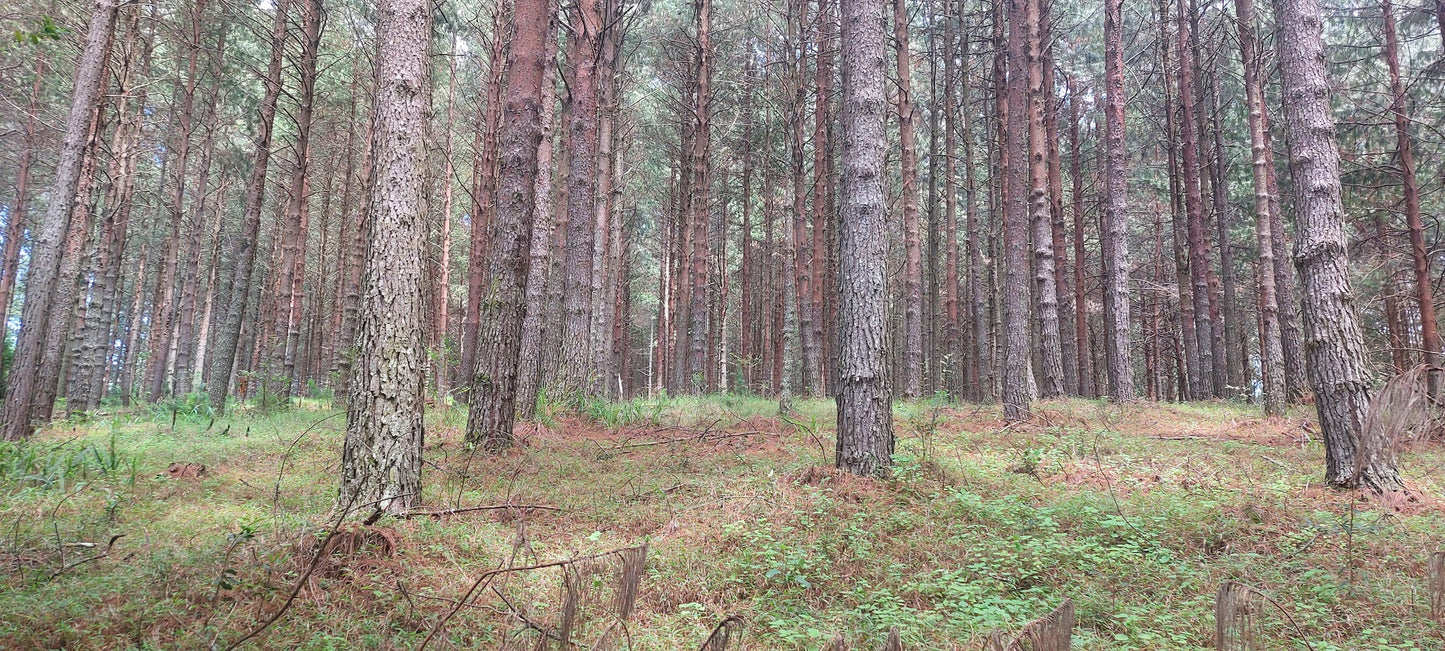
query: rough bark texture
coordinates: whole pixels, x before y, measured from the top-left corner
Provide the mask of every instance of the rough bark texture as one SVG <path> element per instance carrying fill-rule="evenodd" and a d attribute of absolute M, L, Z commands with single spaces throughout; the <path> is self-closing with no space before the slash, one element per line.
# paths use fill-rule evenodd
<path fill-rule="evenodd" d="M 886 221 L 883 187 L 884 160 L 887 149 L 884 126 L 886 106 L 883 7 L 881 0 L 841 0 L 841 64 L 843 80 L 842 200 L 839 239 L 841 267 L 839 277 L 839 374 L 841 385 L 837 400 L 838 437 L 835 456 L 837 467 L 859 475 L 887 474 L 894 447 L 890 394 L 886 374 L 885 354 L 887 270 Z"/>
<path fill-rule="evenodd" d="M 423 439 L 424 373 L 427 363 L 424 342 L 423 248 L 426 241 L 422 189 L 430 60 L 431 4 L 423 0 L 380 0 L 377 9 L 377 67 L 373 127 L 375 136 L 374 175 L 370 190 L 370 225 L 357 340 L 358 355 L 352 369 L 338 511 L 365 514 L 374 510 L 397 514 L 405 513 L 419 498 Z"/>
<path fill-rule="evenodd" d="M 556 100 L 555 57 L 557 22 L 555 16 L 555 6 L 549 4 L 547 33 L 544 37 L 544 72 L 539 120 L 540 136 L 536 158 L 537 172 L 534 184 L 534 211 L 525 292 L 525 303 L 528 307 L 524 316 L 519 353 L 516 404 L 520 417 L 529 418 L 535 415 L 541 376 L 543 330 L 554 326 L 545 320 L 547 286 L 551 264 L 550 248 L 553 234 L 552 167 L 553 148 L 552 143 Z"/>
<path fill-rule="evenodd" d="M 503 80 L 506 69 L 510 0 L 497 0 L 493 8 L 485 103 L 480 116 L 474 157 L 472 210 L 470 218 L 467 292 L 460 361 L 463 377 L 467 378 L 477 363 L 476 357 L 483 309 L 482 302 L 488 292 L 486 284 L 489 240 L 496 213 L 498 138 L 503 100 L 502 96 Z"/>
<path fill-rule="evenodd" d="M 557 387 L 566 398 L 578 398 L 587 391 L 592 371 L 589 330 L 591 313 L 591 278 L 594 250 L 598 235 L 594 230 L 595 204 L 597 181 L 595 173 L 598 136 L 598 94 L 597 63 L 602 25 L 599 0 L 579 0 L 573 11 L 570 91 L 572 96 L 569 130 L 570 143 L 567 206 L 567 236 L 563 306 L 564 329 L 561 345 L 561 365 Z"/>
<path fill-rule="evenodd" d="M 707 364 L 706 347 L 708 324 L 709 267 L 708 263 L 711 192 L 710 155 L 711 149 L 710 128 L 712 85 L 711 0 L 695 0 L 693 4 L 696 38 L 694 57 L 695 93 L 692 111 L 693 124 L 689 168 L 692 174 L 689 217 L 693 226 L 692 250 L 688 275 L 690 285 L 688 335 L 689 347 L 687 361 L 688 388 L 699 393 L 705 390 L 704 380 Z"/>
<path fill-rule="evenodd" d="M 530 243 L 536 208 L 537 155 L 542 136 L 542 107 L 545 59 L 544 40 L 549 28 L 549 0 L 517 0 L 515 7 L 515 35 L 511 50 L 499 147 L 500 167 L 497 215 L 490 260 L 491 280 L 483 331 L 479 336 L 477 364 L 471 383 L 471 404 L 466 441 L 494 450 L 512 445 L 520 335 L 528 305 L 523 301 L 530 260 Z"/>
<path fill-rule="evenodd" d="M 1028 237 L 1029 125 L 1027 44 L 1030 31 L 1029 0 L 1008 0 L 1009 8 L 1007 107 L 1003 157 L 1004 205 L 1004 346 L 1002 397 L 1005 420 L 1016 421 L 1028 418 L 1031 404 L 1037 397 L 1029 335 L 1031 328 Z"/>
<path fill-rule="evenodd" d="M 1101 238 L 1103 251 L 1104 273 L 1105 344 L 1110 398 L 1120 402 L 1131 401 L 1136 398 L 1130 340 L 1131 325 L 1129 289 L 1129 262 L 1127 244 L 1127 148 L 1125 141 L 1125 109 L 1126 97 L 1123 85 L 1122 0 L 1105 0 L 1105 84 L 1106 90 L 1105 131 L 1106 166 L 1104 171 L 1105 201 Z"/>
<path fill-rule="evenodd" d="M 1027 42 L 1029 166 L 1031 223 L 1034 265 L 1033 269 L 1038 312 L 1040 364 L 1039 373 L 1039 395 L 1045 398 L 1062 396 L 1065 391 L 1063 354 L 1058 305 L 1058 292 L 1052 226 L 1051 204 L 1048 181 L 1046 132 L 1044 102 L 1052 100 L 1052 89 L 1045 90 L 1043 69 L 1040 15 L 1040 0 L 1026 0 L 1026 18 L 1030 34 Z"/>
<path fill-rule="evenodd" d="M 1370 401 L 1370 377 L 1366 364 L 1363 338 L 1348 275 L 1338 153 L 1323 46 L 1321 13 L 1318 0 L 1273 0 L 1278 28 L 1279 64 L 1291 164 L 1295 172 L 1298 237 L 1294 259 L 1300 273 L 1304 293 L 1303 316 L 1309 375 L 1326 450 L 1326 482 L 1342 488 L 1363 483 L 1381 491 L 1400 487 L 1398 471 L 1378 457 L 1359 459 L 1360 434 Z"/>
<path fill-rule="evenodd" d="M 81 180 L 86 145 L 92 129 L 93 118 L 104 84 L 104 70 L 114 31 L 118 5 L 114 0 L 99 0 L 92 11 L 85 37 L 85 43 L 78 60 L 69 111 L 44 221 L 34 232 L 21 326 L 17 341 L 15 360 L 0 417 L 5 440 L 17 440 L 28 437 L 32 430 L 31 416 L 32 400 L 39 391 L 39 374 L 47 332 L 52 327 L 61 327 L 57 316 L 68 318 L 68 306 L 57 302 L 54 295 L 60 284 L 74 280 L 59 277 L 63 241 L 70 230 L 73 212 L 78 201 L 77 188 Z"/>

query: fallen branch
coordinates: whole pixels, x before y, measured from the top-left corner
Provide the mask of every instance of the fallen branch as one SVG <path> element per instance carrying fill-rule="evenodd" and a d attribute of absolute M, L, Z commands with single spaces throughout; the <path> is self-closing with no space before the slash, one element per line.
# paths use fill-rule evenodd
<path fill-rule="evenodd" d="M 546 505 L 524 504 L 502 504 L 498 505 L 484 505 L 428 511 L 413 511 L 397 517 L 404 519 L 409 519 L 417 517 L 428 517 L 439 518 L 445 516 L 483 511 L 516 509 L 521 510 L 537 510 L 557 512 L 562 512 L 562 508 Z"/>
<path fill-rule="evenodd" d="M 764 435 L 765 432 L 753 430 L 741 432 L 727 433 L 719 433 L 715 434 L 707 432 L 695 436 L 681 437 L 624 444 L 605 449 L 609 451 L 615 451 L 680 443 L 693 442 L 718 441 L 756 435 Z"/>

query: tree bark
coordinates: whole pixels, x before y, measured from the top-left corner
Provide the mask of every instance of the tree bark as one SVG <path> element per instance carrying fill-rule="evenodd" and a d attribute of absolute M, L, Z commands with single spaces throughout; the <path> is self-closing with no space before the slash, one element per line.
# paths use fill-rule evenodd
<path fill-rule="evenodd" d="M 1004 132 L 1004 264 L 1005 270 L 1004 320 L 1003 409 L 1005 421 L 1026 420 L 1030 414 L 1030 405 L 1039 396 L 1033 372 L 1030 336 L 1032 316 L 1030 308 L 1028 235 L 1029 137 L 1030 120 L 1028 43 L 1031 30 L 1030 0 L 1008 0 L 1009 28 L 1007 40 L 1007 122 Z"/>
<path fill-rule="evenodd" d="M 884 160 L 887 149 L 884 125 L 886 107 L 883 8 L 881 0 L 840 0 L 843 89 L 842 211 L 840 223 L 839 327 L 839 366 L 841 385 L 836 402 L 838 427 L 836 463 L 839 468 L 858 475 L 887 474 L 894 448 L 890 394 L 886 374 L 885 353 L 887 266 L 886 222 L 883 187 Z"/>
<path fill-rule="evenodd" d="M 479 342 L 478 364 L 471 382 L 471 404 L 466 441 L 495 451 L 512 445 L 521 328 L 528 306 L 524 300 L 531 251 L 530 242 L 536 215 L 538 149 L 543 137 L 542 108 L 546 45 L 549 21 L 549 0 L 516 0 L 514 23 L 515 34 L 509 58 L 502 126 L 499 143 L 500 171 L 497 218 L 490 263 L 492 282 L 485 316 L 486 330 Z"/>
<path fill-rule="evenodd" d="M 539 121 L 540 132 L 536 160 L 537 169 L 534 184 L 533 220 L 524 301 L 527 307 L 524 315 L 519 352 L 516 405 L 520 417 L 529 419 L 535 415 L 541 378 L 543 330 L 554 326 L 546 322 L 547 286 L 550 274 L 553 231 L 552 170 L 554 121 L 556 102 L 555 58 L 557 25 L 555 0 L 549 0 L 547 31 L 543 39 L 544 77 L 542 81 Z"/>
<path fill-rule="evenodd" d="M 1065 394 L 1064 368 L 1058 304 L 1058 291 L 1053 240 L 1048 168 L 1044 103 L 1052 101 L 1052 88 L 1045 90 L 1042 50 L 1041 0 L 1026 0 L 1025 18 L 1029 31 L 1027 44 L 1029 168 L 1031 220 L 1034 265 L 1033 269 L 1039 319 L 1040 380 L 1039 395 L 1045 398 L 1059 397 Z"/>
<path fill-rule="evenodd" d="M 350 386 L 347 424 L 342 459 L 342 478 L 337 508 L 344 515 L 377 511 L 403 515 L 419 500 L 423 430 L 425 351 L 424 340 L 423 248 L 425 243 L 423 169 L 431 46 L 431 3 L 421 0 L 381 0 L 377 5 L 374 176 L 370 190 L 370 225 L 357 342 L 358 353 Z"/>
<path fill-rule="evenodd" d="M 893 0 L 893 13 L 897 84 L 897 109 L 900 138 L 901 204 L 905 244 L 904 287 L 904 354 L 901 392 L 904 397 L 918 397 L 922 392 L 923 359 L 922 294 L 922 271 L 917 160 L 911 78 L 912 74 L 911 55 L 908 31 L 908 15 L 904 0 Z"/>
<path fill-rule="evenodd" d="M 572 101 L 569 129 L 570 141 L 567 208 L 568 215 L 564 299 L 564 333 L 561 344 L 561 366 L 557 386 L 565 398 L 577 399 L 587 394 L 593 370 L 589 330 L 591 322 L 591 273 L 597 234 L 594 230 L 594 215 L 597 186 L 596 161 L 598 138 L 598 92 L 597 63 L 599 55 L 599 40 L 603 26 L 599 0 L 579 0 L 573 11 L 571 64 L 572 74 L 570 86 Z"/>
<path fill-rule="evenodd" d="M 498 133 L 503 102 L 502 93 L 506 68 L 510 0 L 497 0 L 494 7 L 489 51 L 486 101 L 483 107 L 475 147 L 470 223 L 466 310 L 463 320 L 463 334 L 460 360 L 462 373 L 470 375 L 478 362 L 476 356 L 483 309 L 482 301 L 489 291 L 486 285 L 489 240 L 496 213 Z"/>
<path fill-rule="evenodd" d="M 1200 387 L 1196 397 L 1220 396 L 1223 387 L 1218 386 L 1214 356 L 1214 329 L 1211 317 L 1209 277 L 1210 264 L 1200 175 L 1193 58 L 1192 54 L 1190 20 L 1186 0 L 1178 0 L 1177 9 L 1176 48 L 1179 60 L 1178 88 L 1181 114 L 1179 128 L 1187 230 L 1189 270 L 1195 339 L 1197 343 Z"/>
<path fill-rule="evenodd" d="M 0 416 L 6 441 L 27 438 L 32 432 L 32 400 L 40 390 L 38 377 L 48 330 L 59 325 L 68 306 L 57 302 L 54 295 L 61 283 L 75 280 L 60 277 L 61 249 L 78 200 L 77 191 L 81 178 L 87 140 L 91 131 L 95 111 L 105 84 L 104 73 L 114 31 L 118 6 L 115 0 L 97 0 L 88 23 L 84 45 L 77 64 L 71 102 L 45 217 L 32 244 L 20 333 L 17 340 L 15 360 Z"/>
<path fill-rule="evenodd" d="M 1286 398 L 1283 355 L 1280 330 L 1275 257 L 1271 232 L 1272 207 L 1267 177 L 1267 147 L 1263 115 L 1264 97 L 1261 62 L 1257 51 L 1256 22 L 1253 0 L 1235 0 L 1236 18 L 1243 69 L 1251 144 L 1251 162 L 1256 220 L 1257 261 L 1256 270 L 1259 286 L 1261 373 L 1263 413 L 1268 417 L 1283 416 Z"/>
<path fill-rule="evenodd" d="M 1293 256 L 1304 288 L 1303 313 L 1309 374 L 1326 451 L 1326 482 L 1339 488 L 1363 484 L 1382 491 L 1398 489 L 1402 483 L 1394 466 L 1379 455 L 1360 456 L 1361 429 L 1370 404 L 1370 378 L 1365 359 L 1364 344 L 1348 275 L 1338 153 L 1322 36 L 1322 14 L 1317 0 L 1273 0 L 1278 31 L 1279 65 L 1291 163 L 1296 175 L 1297 220 L 1300 240 Z"/>
<path fill-rule="evenodd" d="M 1069 96 L 1069 114 L 1071 201 L 1073 236 L 1073 255 L 1074 331 L 1076 357 L 1077 385 L 1080 397 L 1093 397 L 1098 395 L 1094 380 L 1094 370 L 1092 362 L 1092 349 L 1088 328 L 1088 310 L 1084 271 L 1086 264 L 1081 142 L 1079 130 L 1080 112 L 1080 90 L 1071 76 L 1067 81 Z"/>
<path fill-rule="evenodd" d="M 1386 59 L 1390 78 L 1391 97 L 1390 112 L 1393 118 L 1396 138 L 1396 156 L 1402 187 L 1406 222 L 1409 233 L 1417 303 L 1419 309 L 1421 341 L 1425 363 L 1433 368 L 1441 365 L 1441 344 L 1433 295 L 1431 267 L 1425 238 L 1410 130 L 1411 119 L 1407 113 L 1407 94 L 1401 78 L 1398 41 L 1392 0 L 1381 0 Z M 1437 369 L 1429 373 L 1429 392 L 1433 397 L 1440 394 L 1440 374 Z"/>
<path fill-rule="evenodd" d="M 1105 203 L 1101 236 L 1104 265 L 1105 344 L 1110 398 L 1117 402 L 1129 402 L 1136 398 L 1131 351 L 1131 328 L 1129 286 L 1130 267 L 1127 244 L 1127 147 L 1125 141 L 1125 110 L 1126 98 L 1123 82 L 1124 66 L 1122 40 L 1122 0 L 1105 0 L 1105 87 L 1106 91 L 1105 128 L 1106 165 L 1105 170 Z"/>

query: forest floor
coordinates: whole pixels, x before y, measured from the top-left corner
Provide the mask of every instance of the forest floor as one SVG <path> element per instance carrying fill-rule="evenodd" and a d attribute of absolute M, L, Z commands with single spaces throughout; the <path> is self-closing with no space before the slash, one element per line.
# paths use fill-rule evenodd
<path fill-rule="evenodd" d="M 496 649 L 505 635 L 536 642 L 515 612 L 542 629 L 556 623 L 564 589 L 558 567 L 506 574 L 489 582 L 464 609 L 457 601 L 486 570 L 538 564 L 647 543 L 646 567 L 626 631 L 635 649 L 697 649 L 724 616 L 744 619 L 743 649 L 815 649 L 840 632 L 859 649 L 873 649 L 895 625 L 909 649 L 981 649 L 990 631 L 1015 629 L 1072 597 L 1076 607 L 1075 649 L 1212 649 L 1215 592 L 1224 580 L 1243 580 L 1277 602 L 1257 617 L 1270 649 L 1445 649 L 1445 627 L 1430 621 L 1426 559 L 1445 542 L 1445 452 L 1439 442 L 1418 444 L 1400 457 L 1414 500 L 1390 502 L 1321 486 L 1323 450 L 1308 407 L 1267 422 L 1250 406 L 1216 403 L 1115 406 L 1080 400 L 1040 403 L 1037 423 L 1005 427 L 996 408 L 918 401 L 897 406 L 895 473 L 887 482 L 842 476 L 832 470 L 832 402 L 801 401 L 782 419 L 773 400 L 725 396 L 589 405 L 580 416 L 546 412 L 538 423 L 519 426 L 523 444 L 500 457 L 471 452 L 462 444 L 463 408 L 437 408 L 428 414 L 423 504 L 431 510 L 482 505 L 540 505 L 558 509 L 498 509 L 402 520 L 383 518 L 319 565 L 281 617 L 248 644 L 250 648 L 324 649 L 415 648 L 448 610 L 459 609 L 430 648 Z M 306 401 L 288 411 L 263 415 L 251 407 L 216 421 L 181 404 L 97 415 L 54 425 L 26 444 L 0 444 L 0 648 L 224 648 L 278 612 L 307 567 L 335 499 L 344 417 L 322 402 Z M 608 578 L 568 566 L 590 622 Z M 582 650 L 601 625 L 578 625 Z"/>

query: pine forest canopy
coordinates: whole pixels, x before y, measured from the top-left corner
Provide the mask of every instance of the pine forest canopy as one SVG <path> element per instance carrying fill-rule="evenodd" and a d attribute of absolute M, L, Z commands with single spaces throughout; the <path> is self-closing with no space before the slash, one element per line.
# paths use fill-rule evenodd
<path fill-rule="evenodd" d="M 1312 399 L 1326 440 L 1329 483 L 1398 489 L 1393 464 L 1361 435 L 1373 393 L 1389 376 L 1441 364 L 1435 293 L 1445 198 L 1445 2 L 1245 0 L 768 0 L 485 0 L 475 3 L 165 0 L 17 1 L 0 14 L 8 39 L 0 48 L 0 290 L 5 437 L 18 440 L 51 419 L 112 404 L 196 399 L 220 412 L 239 399 L 274 405 L 309 395 L 349 408 L 341 509 L 406 512 L 418 488 L 424 405 L 449 399 L 470 406 L 468 440 L 494 450 L 510 446 L 515 418 L 530 419 L 541 396 L 574 401 L 718 392 L 838 397 L 837 464 L 859 474 L 886 473 L 894 447 L 891 400 L 934 396 L 1002 405 L 1007 420 L 1027 419 L 1036 400 L 1065 396 L 1158 401 L 1256 401 L 1267 416 Z"/>

